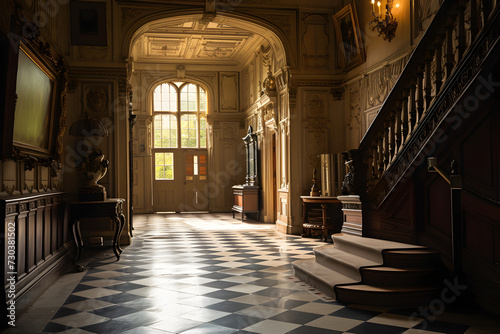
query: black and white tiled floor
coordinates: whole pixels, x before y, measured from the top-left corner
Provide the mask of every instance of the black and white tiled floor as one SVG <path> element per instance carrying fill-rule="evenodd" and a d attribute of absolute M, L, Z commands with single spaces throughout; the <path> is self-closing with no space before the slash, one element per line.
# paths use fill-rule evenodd
<path fill-rule="evenodd" d="M 443 313 L 437 318 L 427 318 L 412 314 L 419 309 L 400 310 L 342 305 L 295 279 L 291 264 L 294 260 L 313 257 L 312 248 L 322 244 L 318 239 L 305 239 L 276 232 L 273 225 L 243 222 L 235 219 L 229 214 L 193 214 L 171 215 L 135 215 L 135 234 L 132 245 L 125 247 L 121 259 L 118 263 L 109 249 L 92 257 L 84 273 L 74 274 L 80 280 L 60 307 L 46 319 L 42 332 L 151 334 L 162 333 L 221 333 L 305 333 L 310 334 L 333 333 L 411 333 L 500 333 L 500 325 L 484 315 Z M 35 304 L 19 322 L 22 326 L 37 312 Z M 61 291 L 52 291 L 55 296 Z M 51 295 L 41 298 L 51 299 Z"/>

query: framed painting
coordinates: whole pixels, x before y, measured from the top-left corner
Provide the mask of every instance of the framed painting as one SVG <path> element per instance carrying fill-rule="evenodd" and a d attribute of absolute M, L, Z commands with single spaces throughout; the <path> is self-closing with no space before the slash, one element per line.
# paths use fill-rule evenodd
<path fill-rule="evenodd" d="M 336 33 L 336 37 L 342 61 L 343 69 L 347 71 L 360 65 L 365 62 L 365 55 L 362 38 L 361 38 L 354 1 L 353 1 L 336 13 L 334 14 L 333 19 Z"/>
<path fill-rule="evenodd" d="M 2 132 L 0 144 L 0 159 L 24 160 L 26 164 L 25 168 L 32 168 L 33 164 L 41 164 L 50 165 L 55 161 L 61 161 L 63 148 L 62 139 L 64 134 L 66 115 L 66 68 L 63 57 L 54 52 L 46 41 L 41 39 L 38 33 L 38 27 L 32 24 L 32 29 L 21 29 L 22 22 L 13 17 L 9 36 L 13 38 L 0 34 L 0 64 L 0 106 L 0 128 Z"/>
<path fill-rule="evenodd" d="M 54 116 L 56 75 L 39 60 L 25 45 L 21 44 L 19 49 L 18 68 L 16 84 L 16 88 L 17 102 L 15 108 L 15 112 L 13 132 L 13 144 L 21 148 L 31 151 L 39 152 L 47 155 L 51 154 L 53 131 Z"/>
<path fill-rule="evenodd" d="M 106 2 L 75 1 L 71 1 L 70 6 L 71 34 L 71 40 L 73 45 L 92 46 L 107 46 L 106 10 Z"/>

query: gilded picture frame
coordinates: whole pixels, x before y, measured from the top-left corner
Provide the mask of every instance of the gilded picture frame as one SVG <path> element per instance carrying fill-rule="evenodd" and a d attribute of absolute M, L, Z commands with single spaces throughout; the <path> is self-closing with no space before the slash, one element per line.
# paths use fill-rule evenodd
<path fill-rule="evenodd" d="M 348 71 L 364 63 L 365 61 L 365 54 L 357 17 L 356 9 L 354 1 L 353 1 L 332 16 L 333 18 L 337 43 L 342 60 L 341 63 L 344 70 Z"/>

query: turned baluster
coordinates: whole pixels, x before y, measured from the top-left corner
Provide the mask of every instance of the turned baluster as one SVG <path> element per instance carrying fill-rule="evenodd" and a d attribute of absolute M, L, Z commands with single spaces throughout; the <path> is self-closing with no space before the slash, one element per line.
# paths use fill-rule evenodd
<path fill-rule="evenodd" d="M 388 125 L 389 131 L 388 135 L 389 137 L 389 143 L 390 147 L 389 152 L 389 161 L 393 160 L 395 156 L 395 134 L 394 136 L 395 130 L 395 115 L 392 111 L 389 116 Z"/>
<path fill-rule="evenodd" d="M 424 102 L 423 93 L 424 89 L 423 85 L 424 81 L 423 76 L 423 66 L 419 65 L 417 72 L 417 113 L 418 121 L 420 121 L 422 117 L 424 110 Z"/>
<path fill-rule="evenodd" d="M 451 24 L 447 26 L 446 39 L 446 62 L 445 66 L 446 74 L 446 80 L 448 80 L 454 67 L 454 60 L 453 39 L 453 33 L 454 27 L 452 23 L 452 22 L 449 23 Z"/>
<path fill-rule="evenodd" d="M 436 44 L 435 55 L 436 62 L 435 73 L 435 79 L 434 83 L 435 87 L 435 91 L 436 97 L 439 93 L 440 89 L 442 85 L 442 74 L 443 76 L 442 69 L 442 46 L 441 42 Z"/>
<path fill-rule="evenodd" d="M 457 47 L 458 53 L 458 62 L 461 60 L 466 49 L 466 41 L 465 20 L 465 4 L 464 0 L 460 0 L 459 3 L 458 29 L 458 43 Z"/>
<path fill-rule="evenodd" d="M 384 123 L 384 169 L 385 171 L 388 167 L 390 162 L 390 158 L 389 153 L 390 155 L 389 133 L 389 123 L 387 119 Z"/>
<path fill-rule="evenodd" d="M 486 22 L 487 23 L 492 10 L 492 0 L 483 0 L 482 3 L 483 4 L 482 8 L 483 14 L 483 18 L 484 22 L 483 23 L 483 27 L 486 26 Z"/>
<path fill-rule="evenodd" d="M 402 139 L 403 145 L 406 141 L 406 137 L 407 139 L 409 125 L 408 122 L 408 91 L 407 89 L 403 91 L 404 97 L 403 95 L 402 106 Z"/>
<path fill-rule="evenodd" d="M 399 99 L 396 103 L 396 110 L 395 117 L 396 115 L 395 123 L 396 121 L 395 138 L 395 142 L 397 147 L 397 151 L 401 150 L 402 138 L 402 128 L 401 109 L 401 102 Z"/>
<path fill-rule="evenodd" d="M 470 3 L 471 8 L 470 13 L 470 21 L 471 39 L 471 43 L 473 42 L 479 31 L 478 7 L 478 5 L 477 0 L 471 0 Z"/>
<path fill-rule="evenodd" d="M 425 110 L 426 112 L 429 108 L 433 97 L 432 96 L 431 74 L 432 61 L 432 57 L 431 57 L 429 52 L 427 58 L 426 56 L 425 65 Z"/>
<path fill-rule="evenodd" d="M 416 103 L 415 101 L 416 83 L 414 79 L 410 84 L 410 96 L 409 109 L 410 125 L 409 123 L 411 133 L 414 130 L 416 122 Z"/>
<path fill-rule="evenodd" d="M 378 150 L 377 141 L 375 141 L 373 142 L 374 146 L 371 147 L 372 153 L 372 158 L 373 156 L 372 163 L 372 170 L 370 171 L 372 175 L 372 178 L 378 178 Z"/>
<path fill-rule="evenodd" d="M 383 132 L 382 130 L 379 134 L 378 141 L 378 171 L 380 175 L 384 170 L 383 147 Z"/>

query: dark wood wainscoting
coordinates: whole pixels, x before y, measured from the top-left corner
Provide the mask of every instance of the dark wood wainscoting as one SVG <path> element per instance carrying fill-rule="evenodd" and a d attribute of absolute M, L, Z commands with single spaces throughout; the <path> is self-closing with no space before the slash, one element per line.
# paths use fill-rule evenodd
<path fill-rule="evenodd" d="M 15 302 L 17 315 L 21 314 L 54 280 L 63 270 L 67 270 L 70 265 L 71 258 L 69 250 L 73 248 L 68 230 L 66 210 L 63 200 L 63 193 L 59 192 L 13 196 L 0 199 L 0 214 L 2 218 L 0 256 L 1 280 L 4 284 L 5 291 L 9 292 L 10 285 L 7 279 L 11 276 L 12 272 L 16 273 L 17 279 L 15 286 Z M 6 300 L 10 301 L 9 293 L 6 293 Z"/>

